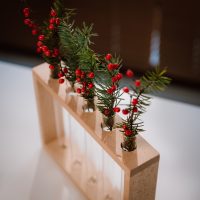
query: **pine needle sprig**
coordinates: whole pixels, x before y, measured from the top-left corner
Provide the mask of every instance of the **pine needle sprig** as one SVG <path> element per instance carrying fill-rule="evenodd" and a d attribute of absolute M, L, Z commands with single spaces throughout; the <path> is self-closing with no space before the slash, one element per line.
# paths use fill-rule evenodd
<path fill-rule="evenodd" d="M 84 22 L 81 28 L 77 27 L 75 28 L 74 33 L 74 37 L 76 38 L 76 42 L 78 47 L 78 53 L 77 51 L 78 61 L 77 77 L 77 81 L 81 86 L 77 90 L 81 95 L 84 99 L 93 99 L 95 95 L 95 93 L 94 80 L 96 75 L 95 72 L 98 67 L 99 67 L 100 63 L 99 59 L 99 55 L 94 52 L 91 47 L 93 43 L 92 41 L 92 37 L 96 36 L 98 34 L 93 33 L 93 24 L 87 25 Z"/>
<path fill-rule="evenodd" d="M 172 80 L 166 76 L 166 69 L 162 70 L 158 68 L 154 69 L 156 70 L 149 71 L 139 80 L 135 80 L 135 86 L 131 86 L 131 87 L 133 91 L 130 95 L 130 101 L 126 109 L 127 110 L 126 114 L 128 114 L 126 119 L 121 121 L 121 123 L 117 124 L 117 127 L 121 129 L 120 131 L 127 137 L 133 137 L 137 135 L 139 133 L 144 131 L 142 127 L 143 127 L 143 121 L 140 120 L 140 116 L 145 112 L 146 112 L 146 106 L 147 108 L 150 104 L 151 97 L 147 95 L 152 92 L 154 92 L 163 91 L 170 82 Z"/>
<path fill-rule="evenodd" d="M 101 64 L 99 68 L 97 69 L 96 74 L 97 74 L 95 79 L 96 85 L 97 85 L 95 90 L 98 101 L 97 102 L 97 107 L 102 114 L 103 114 L 104 122 L 109 128 L 109 130 L 112 130 L 113 126 L 114 126 L 112 118 L 115 116 L 115 113 L 120 111 L 120 109 L 118 106 L 121 100 L 121 95 L 119 87 L 119 82 L 122 77 L 122 76 L 119 72 L 120 69 L 122 65 L 121 66 L 122 61 L 120 57 L 114 56 L 110 55 L 112 54 L 107 54 L 104 59 L 101 56 L 100 60 Z"/>
<path fill-rule="evenodd" d="M 30 9 L 25 0 L 24 3 L 23 14 L 25 19 L 24 20 L 24 24 L 28 26 L 28 27 L 32 29 L 32 35 L 37 36 L 37 48 L 36 50 L 38 54 L 40 54 L 44 61 L 50 64 L 49 67 L 52 70 L 51 75 L 52 78 L 58 78 L 58 75 L 60 67 L 61 56 L 59 53 L 59 38 L 57 33 L 57 29 L 62 18 L 63 17 L 64 9 L 62 2 L 62 0 L 54 0 L 50 10 L 49 16 L 42 24 L 38 24 L 33 20 L 31 15 L 32 13 L 31 9 Z"/>
<path fill-rule="evenodd" d="M 79 47 L 84 49 L 88 49 L 91 47 L 89 46 L 95 43 L 93 42 L 92 42 L 91 38 L 98 36 L 98 34 L 92 32 L 93 28 L 93 24 L 88 25 L 87 26 L 85 22 L 83 22 L 82 28 L 76 27 L 75 34 L 76 40 L 78 44 Z"/>
<path fill-rule="evenodd" d="M 74 21 L 70 21 L 73 11 L 68 12 L 70 13 L 65 13 L 66 17 L 66 20 L 62 20 L 60 25 L 59 28 L 58 35 L 59 33 L 60 43 L 60 50 L 63 57 L 62 59 L 65 64 L 66 71 L 64 74 L 67 80 L 68 80 L 74 84 L 76 80 L 75 70 L 76 70 L 79 63 L 79 58 L 77 54 L 78 52 L 79 47 L 78 47 L 76 42 L 76 38 L 74 35 L 74 30 L 73 25 L 74 27 Z"/>

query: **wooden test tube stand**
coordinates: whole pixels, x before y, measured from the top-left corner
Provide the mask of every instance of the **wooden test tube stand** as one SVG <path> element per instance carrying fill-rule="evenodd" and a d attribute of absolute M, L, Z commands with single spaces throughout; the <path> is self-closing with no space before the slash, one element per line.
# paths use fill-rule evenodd
<path fill-rule="evenodd" d="M 70 158 L 69 160 L 70 155 L 67 147 L 65 148 L 60 144 L 65 142 L 63 123 L 61 110 L 62 108 L 66 109 L 68 113 L 78 121 L 82 127 L 86 130 L 85 134 L 89 134 L 97 144 L 101 146 L 102 148 L 109 156 L 123 171 L 123 188 L 121 188 L 123 192 L 122 199 L 127 200 L 155 200 L 155 195 L 157 178 L 159 159 L 159 153 L 139 135 L 137 138 L 137 149 L 132 152 L 125 152 L 121 150 L 120 143 L 122 140 L 122 136 L 117 130 L 113 133 L 103 133 L 100 127 L 101 114 L 97 111 L 93 113 L 84 113 L 80 104 L 82 98 L 78 96 L 71 96 L 66 93 L 67 85 L 65 84 L 59 85 L 57 80 L 50 79 L 48 65 L 45 63 L 33 68 L 33 79 L 38 110 L 42 142 L 45 148 L 55 161 L 58 164 L 68 177 L 70 177 L 77 186 L 85 195 L 89 199 L 91 199 L 91 195 L 82 187 L 80 182 L 70 171 L 69 167 Z M 87 158 L 85 155 L 84 162 L 87 162 Z M 101 199 L 113 199 L 106 197 Z M 57 106 L 55 107 L 55 101 Z M 57 136 L 59 131 L 59 137 Z M 103 173 L 102 176 L 106 176 Z"/>

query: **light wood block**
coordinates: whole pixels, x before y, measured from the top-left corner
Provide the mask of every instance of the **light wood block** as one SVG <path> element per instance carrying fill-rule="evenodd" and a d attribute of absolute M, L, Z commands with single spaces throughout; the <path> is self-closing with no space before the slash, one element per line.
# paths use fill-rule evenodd
<path fill-rule="evenodd" d="M 132 152 L 125 152 L 121 150 L 120 144 L 123 138 L 118 129 L 111 133 L 103 132 L 100 125 L 102 119 L 100 114 L 97 110 L 93 113 L 85 113 L 82 111 L 83 99 L 76 95 L 72 96 L 67 93 L 68 89 L 66 84 L 59 85 L 57 80 L 53 80 L 49 78 L 49 73 L 48 65 L 44 63 L 38 66 L 33 69 L 33 78 L 37 103 L 41 132 L 41 138 L 45 148 L 61 168 L 73 181 L 77 186 L 85 195 L 88 199 L 107 200 L 151 200 L 155 199 L 155 195 L 159 160 L 159 153 L 139 135 L 137 138 L 137 149 Z M 118 116 L 116 120 L 121 120 Z"/>

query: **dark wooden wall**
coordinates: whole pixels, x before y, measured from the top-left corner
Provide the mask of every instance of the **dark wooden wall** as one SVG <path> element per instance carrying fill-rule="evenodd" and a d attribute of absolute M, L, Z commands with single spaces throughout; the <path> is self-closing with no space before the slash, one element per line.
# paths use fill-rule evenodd
<path fill-rule="evenodd" d="M 159 34 L 159 41 L 158 48 L 160 57 L 159 62 L 161 66 L 167 66 L 170 74 L 177 80 L 183 81 L 190 84 L 200 85 L 200 1 L 190 0 L 192 1 L 166 0 L 161 1 L 153 0 L 128 0 L 124 1 L 120 0 L 103 0 L 99 1 L 89 0 L 64 0 L 66 8 L 77 8 L 77 15 L 75 18 L 78 26 L 84 21 L 88 23 L 94 23 L 94 31 L 98 33 L 99 37 L 95 38 L 95 42 L 94 49 L 100 53 L 115 52 L 121 55 L 124 61 L 124 66 L 131 67 L 139 72 L 143 72 L 151 66 L 150 59 L 152 44 L 152 32 L 156 30 Z M 28 52 L 32 53 L 35 51 L 34 40 L 29 31 L 22 23 L 22 16 L 20 13 L 20 1 L 1 1 L 0 18 L 1 16 L 0 47 L 1 50 L 17 51 L 23 53 Z M 47 17 L 50 6 L 50 1 L 43 1 L 35 0 L 29 2 L 34 12 L 35 18 L 40 21 Z"/>
<path fill-rule="evenodd" d="M 161 65 L 165 65 L 168 66 L 169 72 L 174 76 L 179 79 L 194 82 L 200 83 L 200 1 L 177 1 L 167 0 L 161 5 L 162 13 L 161 40 L 161 50 L 160 48 L 161 56 Z"/>

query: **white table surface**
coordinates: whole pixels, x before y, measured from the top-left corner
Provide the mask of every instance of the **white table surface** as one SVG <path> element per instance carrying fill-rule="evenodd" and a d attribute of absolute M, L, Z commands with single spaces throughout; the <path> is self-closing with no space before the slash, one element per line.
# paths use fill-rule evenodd
<path fill-rule="evenodd" d="M 76 188 L 70 180 L 66 179 L 60 170 L 46 153 L 42 150 L 40 142 L 39 129 L 32 80 L 31 69 L 5 62 L 0 62 L 0 89 L 1 93 L 0 100 L 0 200 L 74 200 L 85 199 L 82 195 Z M 156 196 L 156 200 L 200 200 L 200 107 L 160 98 L 154 97 L 152 104 L 148 109 L 143 118 L 145 121 L 145 129 L 147 130 L 143 135 L 161 154 Z"/>

